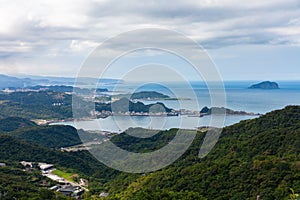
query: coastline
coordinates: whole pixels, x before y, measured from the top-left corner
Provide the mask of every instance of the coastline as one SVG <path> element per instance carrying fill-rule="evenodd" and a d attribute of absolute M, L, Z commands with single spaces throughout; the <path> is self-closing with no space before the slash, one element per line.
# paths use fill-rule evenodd
<path fill-rule="evenodd" d="M 106 131 L 110 132 L 119 133 L 131 127 L 139 127 L 149 129 L 167 130 L 172 128 L 191 129 L 195 130 L 199 127 L 204 126 L 211 126 L 211 116 L 201 117 L 192 117 L 187 115 L 171 116 L 158 116 L 151 118 L 148 116 L 140 116 L 118 115 L 110 116 L 106 118 L 91 119 L 71 121 L 65 121 L 61 122 L 51 123 L 48 125 L 69 125 L 74 127 L 78 129 L 82 129 L 86 131 Z M 223 126 L 219 127 L 220 128 L 235 124 L 241 121 L 256 118 L 260 116 L 229 115 L 227 116 L 215 115 L 214 118 L 216 120 L 224 121 Z"/>

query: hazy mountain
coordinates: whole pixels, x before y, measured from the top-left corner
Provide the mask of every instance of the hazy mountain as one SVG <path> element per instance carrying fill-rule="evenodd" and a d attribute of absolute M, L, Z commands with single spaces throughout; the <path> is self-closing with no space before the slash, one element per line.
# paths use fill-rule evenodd
<path fill-rule="evenodd" d="M 76 78 L 64 77 L 39 76 L 25 75 L 20 75 L 12 76 L 0 74 L 0 89 L 9 88 L 11 87 L 16 88 L 22 88 L 31 86 L 42 85 L 74 85 Z M 77 80 L 77 84 L 82 86 L 87 85 L 95 85 L 95 83 L 99 82 L 102 84 L 113 84 L 122 83 L 122 80 L 116 79 L 100 79 L 100 80 L 93 78 L 80 78 Z"/>

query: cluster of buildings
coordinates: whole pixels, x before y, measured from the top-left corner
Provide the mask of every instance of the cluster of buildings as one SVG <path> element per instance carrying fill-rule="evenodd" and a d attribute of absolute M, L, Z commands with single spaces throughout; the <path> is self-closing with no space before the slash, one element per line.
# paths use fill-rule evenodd
<path fill-rule="evenodd" d="M 76 197 L 79 198 L 83 193 L 84 195 L 85 190 L 79 186 L 73 186 L 69 184 L 65 184 L 67 185 L 56 185 L 48 189 L 58 192 L 59 192 L 66 196 Z"/>
<path fill-rule="evenodd" d="M 55 102 L 57 103 L 52 103 L 52 106 L 61 106 L 65 104 L 62 102 Z"/>
<path fill-rule="evenodd" d="M 41 171 L 42 175 L 56 182 L 57 182 L 57 184 L 49 188 L 51 190 L 57 192 L 59 192 L 64 195 L 73 197 L 78 198 L 86 191 L 88 191 L 84 186 L 88 186 L 88 181 L 84 179 L 80 178 L 80 182 L 78 183 L 72 182 L 64 179 L 64 178 L 54 174 L 53 171 L 56 170 L 52 164 L 44 163 L 36 163 L 23 161 L 19 163 L 26 169 L 24 170 L 31 170 L 35 168 L 36 167 Z"/>
<path fill-rule="evenodd" d="M 104 111 L 104 110 L 100 112 L 98 111 L 91 111 L 91 115 L 96 117 L 97 118 L 106 118 L 113 115 L 116 116 L 178 116 L 179 114 L 179 113 L 175 111 L 171 112 L 133 112 L 135 111 L 129 112 L 118 112 Z"/>

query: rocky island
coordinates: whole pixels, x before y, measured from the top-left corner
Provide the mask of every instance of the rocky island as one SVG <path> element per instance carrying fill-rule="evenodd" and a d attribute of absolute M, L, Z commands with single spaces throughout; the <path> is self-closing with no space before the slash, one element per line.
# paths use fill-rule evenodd
<path fill-rule="evenodd" d="M 278 83 L 269 81 L 265 81 L 257 84 L 254 84 L 249 87 L 249 89 L 279 89 L 279 87 Z"/>

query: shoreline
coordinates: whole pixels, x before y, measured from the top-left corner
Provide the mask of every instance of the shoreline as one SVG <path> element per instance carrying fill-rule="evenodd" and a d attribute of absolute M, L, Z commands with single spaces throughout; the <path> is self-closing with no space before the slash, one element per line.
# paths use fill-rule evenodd
<path fill-rule="evenodd" d="M 83 120 L 85 121 L 75 120 L 78 122 L 70 121 L 59 122 L 48 124 L 51 125 L 69 125 L 74 127 L 79 130 L 81 129 L 88 132 L 93 131 L 104 131 L 116 133 L 119 133 L 131 127 L 138 127 L 148 129 L 152 129 L 165 130 L 173 128 L 188 129 L 196 129 L 201 126 L 211 126 L 211 117 L 190 117 L 186 115 L 185 116 L 165 117 L 156 117 L 149 121 L 151 119 L 147 116 L 136 116 L 139 117 L 134 119 L 130 119 L 129 120 L 130 116 L 116 116 L 117 118 L 95 119 Z M 221 120 L 225 119 L 219 127 L 219 128 L 223 128 L 240 122 L 240 121 L 252 119 L 259 117 L 260 116 L 251 116 L 233 115 L 225 117 L 224 116 L 216 115 L 216 120 Z M 132 122 L 128 122 L 132 120 Z"/>

